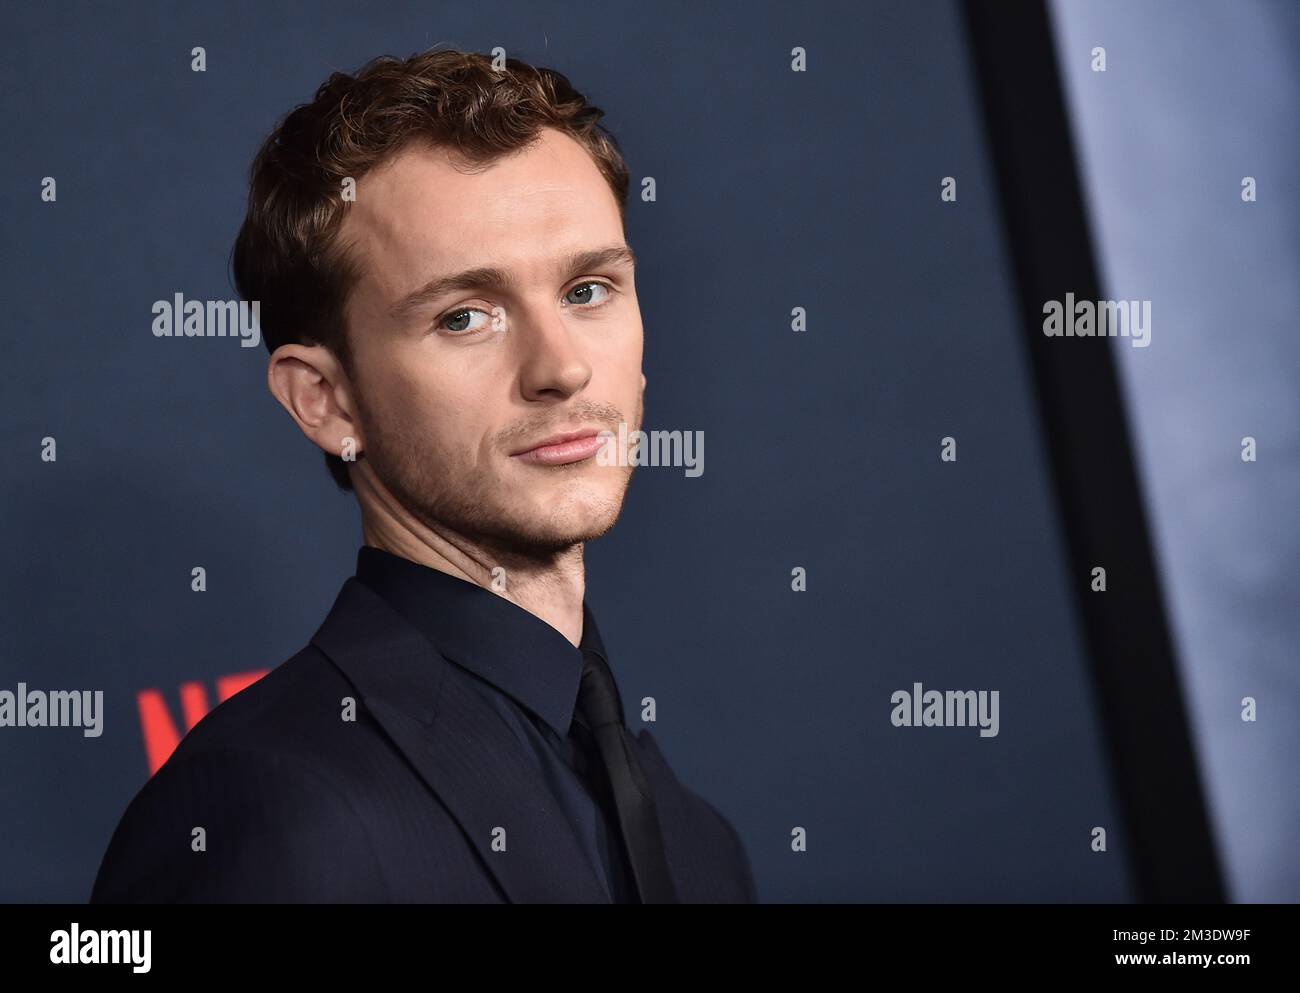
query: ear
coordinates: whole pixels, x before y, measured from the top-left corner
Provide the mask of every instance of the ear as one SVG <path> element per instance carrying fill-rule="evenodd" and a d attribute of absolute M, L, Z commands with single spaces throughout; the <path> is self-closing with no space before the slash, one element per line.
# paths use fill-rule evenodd
<path fill-rule="evenodd" d="M 285 344 L 276 349 L 270 357 L 267 376 L 269 391 L 290 415 L 303 433 L 324 451 L 342 457 L 346 439 L 354 439 L 352 453 L 359 457 L 364 447 L 348 377 L 341 364 L 330 350 L 320 345 Z"/>

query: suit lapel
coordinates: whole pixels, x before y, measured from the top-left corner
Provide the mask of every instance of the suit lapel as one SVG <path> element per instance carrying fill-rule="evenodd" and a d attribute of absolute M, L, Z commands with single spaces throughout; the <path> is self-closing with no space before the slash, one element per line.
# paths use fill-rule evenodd
<path fill-rule="evenodd" d="M 436 796 L 444 803 L 512 903 L 609 903 L 609 897 L 554 799 L 547 792 L 522 746 L 472 684 L 472 677 L 442 656 L 433 645 L 369 587 L 350 577 L 313 641 L 357 688 L 367 708 Z M 505 829 L 506 851 L 492 851 L 493 830 Z"/>

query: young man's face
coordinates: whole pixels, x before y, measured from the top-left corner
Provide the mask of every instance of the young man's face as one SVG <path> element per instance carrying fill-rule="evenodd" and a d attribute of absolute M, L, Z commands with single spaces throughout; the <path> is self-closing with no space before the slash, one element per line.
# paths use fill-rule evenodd
<path fill-rule="evenodd" d="M 600 464 L 590 444 L 520 454 L 559 434 L 640 428 L 645 380 L 642 374 L 643 335 L 631 261 L 616 252 L 626 248 L 617 200 L 589 154 L 570 137 L 546 129 L 536 144 L 472 174 L 457 170 L 445 151 L 413 146 L 362 178 L 341 233 L 360 262 L 361 273 L 347 304 L 348 336 L 354 360 L 353 382 L 364 461 L 353 467 L 369 473 L 427 527 L 443 526 L 467 537 L 523 552 L 551 552 L 605 533 L 617 517 L 633 468 Z M 430 287 L 434 281 L 479 268 L 497 269 L 507 285 L 477 277 L 457 286 Z"/>

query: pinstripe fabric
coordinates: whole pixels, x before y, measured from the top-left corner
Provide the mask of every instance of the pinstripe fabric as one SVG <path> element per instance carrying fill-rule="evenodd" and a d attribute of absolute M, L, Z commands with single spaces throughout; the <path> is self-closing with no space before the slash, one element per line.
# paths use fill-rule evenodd
<path fill-rule="evenodd" d="M 462 671 L 377 594 L 349 578 L 312 643 L 257 682 L 216 707 L 187 734 L 171 757 L 132 799 L 110 841 L 92 889 L 91 902 L 500 902 L 607 903 L 610 896 L 523 746 Z M 659 812 L 670 870 L 682 902 L 748 902 L 756 899 L 748 859 L 734 828 L 713 807 L 678 781 L 648 729 L 634 739 Z M 356 719 L 344 720 L 351 700 Z"/>
<path fill-rule="evenodd" d="M 580 645 L 575 647 L 564 635 L 533 613 L 490 590 L 373 547 L 363 546 L 357 554 L 357 577 L 419 630 L 443 656 L 474 677 L 471 682 L 528 754 L 532 778 L 543 780 L 613 902 L 637 902 L 636 885 L 624 846 L 614 797 L 584 776 L 587 757 L 573 736 L 572 723 L 584 650 L 606 651 L 588 604 L 582 604 L 583 626 Z"/>

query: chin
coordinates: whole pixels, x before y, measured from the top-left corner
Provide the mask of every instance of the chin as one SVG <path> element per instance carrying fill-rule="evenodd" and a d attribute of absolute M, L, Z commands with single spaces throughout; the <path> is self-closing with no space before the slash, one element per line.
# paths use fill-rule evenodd
<path fill-rule="evenodd" d="M 603 493 L 583 494 L 580 499 L 571 495 L 535 505 L 533 512 L 518 515 L 518 532 L 523 542 L 534 547 L 558 550 L 602 536 L 612 528 L 617 520 L 621 509 L 620 494 L 607 494 Z"/>
<path fill-rule="evenodd" d="M 545 525 L 537 530 L 557 541 L 566 540 L 572 544 L 602 536 L 613 527 L 618 517 L 618 509 L 602 505 L 602 507 L 582 510 L 573 509 L 567 512 L 542 516 L 535 521 L 545 521 Z"/>

